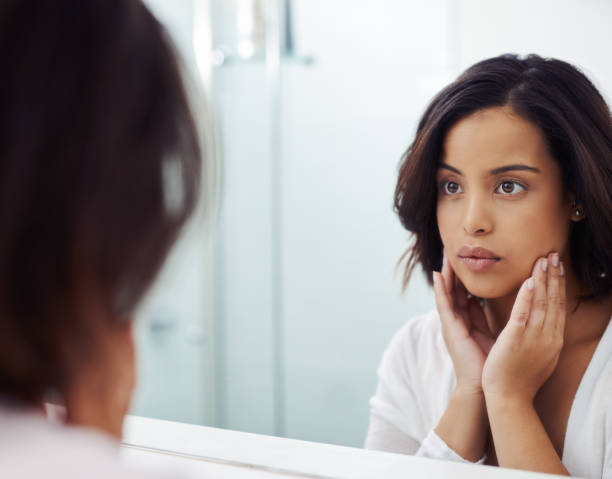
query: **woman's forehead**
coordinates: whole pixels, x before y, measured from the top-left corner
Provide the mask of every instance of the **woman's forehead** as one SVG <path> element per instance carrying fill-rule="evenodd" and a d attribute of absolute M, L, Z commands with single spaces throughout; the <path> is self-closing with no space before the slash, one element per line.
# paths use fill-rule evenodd
<path fill-rule="evenodd" d="M 520 164 L 532 167 L 544 171 L 557 166 L 548 150 L 546 141 L 541 131 L 536 125 L 513 112 L 510 107 L 494 107 L 479 111 L 457 122 L 449 131 L 445 139 L 441 162 L 465 173 L 482 173 L 513 164 Z"/>

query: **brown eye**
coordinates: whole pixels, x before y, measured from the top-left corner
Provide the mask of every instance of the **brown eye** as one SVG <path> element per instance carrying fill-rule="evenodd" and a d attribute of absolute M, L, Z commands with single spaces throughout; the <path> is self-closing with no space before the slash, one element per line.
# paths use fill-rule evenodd
<path fill-rule="evenodd" d="M 453 195 L 458 193 L 462 191 L 461 190 L 460 185 L 455 182 L 449 181 L 444 184 L 444 192 L 447 194 Z"/>
<path fill-rule="evenodd" d="M 516 182 L 512 181 L 503 181 L 499 186 L 497 190 L 500 194 L 510 195 L 519 193 L 526 188 Z"/>

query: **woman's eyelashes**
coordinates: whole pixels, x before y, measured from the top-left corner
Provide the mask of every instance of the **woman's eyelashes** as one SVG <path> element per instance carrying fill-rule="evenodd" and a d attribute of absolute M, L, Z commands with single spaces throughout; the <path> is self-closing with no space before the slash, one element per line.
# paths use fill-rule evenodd
<path fill-rule="evenodd" d="M 498 186 L 495 192 L 504 195 L 515 195 L 522 192 L 526 190 L 526 186 L 522 185 L 522 184 L 512 180 L 507 180 L 501 182 Z"/>
<path fill-rule="evenodd" d="M 440 182 L 439 188 L 444 194 L 451 195 L 462 193 L 463 191 L 461 187 L 457 182 L 453 181 L 446 181 L 444 180 Z"/>
<path fill-rule="evenodd" d="M 510 180 L 503 180 L 497 184 L 494 190 L 494 193 L 506 196 L 515 196 L 527 190 L 528 189 L 526 185 L 515 180 Z M 463 188 L 456 180 L 441 180 L 438 184 L 438 191 L 444 195 L 452 196 L 464 193 Z"/>

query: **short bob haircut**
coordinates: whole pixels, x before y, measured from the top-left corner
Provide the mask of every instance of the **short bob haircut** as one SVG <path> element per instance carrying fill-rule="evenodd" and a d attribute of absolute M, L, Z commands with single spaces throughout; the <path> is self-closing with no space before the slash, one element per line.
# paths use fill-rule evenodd
<path fill-rule="evenodd" d="M 531 55 L 522 58 L 511 53 L 479 62 L 471 67 L 434 97 L 420 120 L 414 140 L 402 157 L 394 199 L 394 207 L 404 227 L 414 234 L 414 243 L 403 255 L 405 288 L 415 265 L 419 263 L 431 285 L 432 271 L 441 269 L 443 247 L 436 219 L 437 197 L 435 178 L 447 133 L 458 121 L 479 110 L 491 107 L 510 106 L 515 112 L 539 127 L 545 137 L 552 156 L 560 165 L 565 194 L 573 193 L 587 215 L 582 221 L 572 224 L 570 234 L 571 265 L 586 293 L 583 298 L 600 299 L 612 291 L 612 122 L 609 108 L 602 96 L 586 76 L 573 66 L 560 60 Z"/>
<path fill-rule="evenodd" d="M 96 303 L 102 303 L 105 318 L 117 322 L 128 321 L 155 278 L 182 227 L 198 203 L 202 169 L 199 136 L 189 104 L 176 53 L 164 29 L 139 0 L 5 0 L 0 5 L 0 183 L 0 398 L 39 403 L 49 391 L 65 393 L 74 374 L 74 366 L 92 358 L 100 325 L 98 315 L 87 314 L 87 300 L 82 294 L 95 290 Z"/>

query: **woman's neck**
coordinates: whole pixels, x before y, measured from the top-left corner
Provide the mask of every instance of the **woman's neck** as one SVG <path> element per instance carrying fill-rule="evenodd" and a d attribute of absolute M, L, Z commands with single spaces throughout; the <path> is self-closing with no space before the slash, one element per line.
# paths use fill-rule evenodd
<path fill-rule="evenodd" d="M 507 323 L 511 313 L 518 291 L 517 290 L 504 297 L 489 299 L 485 299 L 484 306 L 485 315 L 490 329 L 496 338 L 504 328 Z"/>

